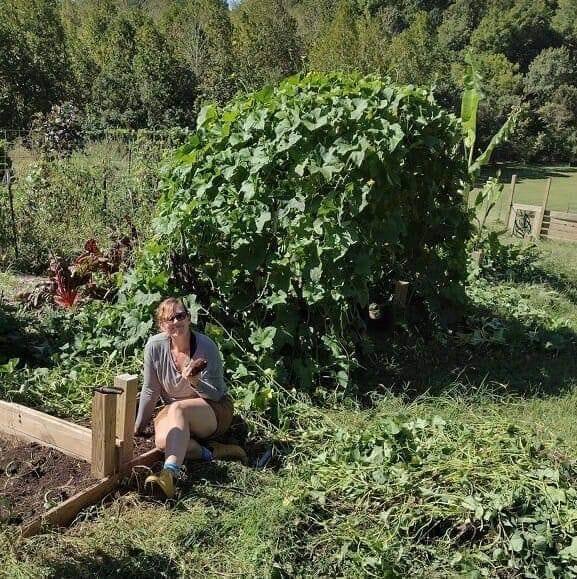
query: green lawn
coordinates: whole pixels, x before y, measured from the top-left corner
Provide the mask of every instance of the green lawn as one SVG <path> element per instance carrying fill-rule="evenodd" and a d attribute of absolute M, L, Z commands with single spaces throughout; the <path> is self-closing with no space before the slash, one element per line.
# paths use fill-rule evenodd
<path fill-rule="evenodd" d="M 514 202 L 538 205 L 542 204 L 546 189 L 547 179 L 552 177 L 552 185 L 547 207 L 552 210 L 577 213 L 577 168 L 571 167 L 557 167 L 509 165 L 501 167 L 501 181 L 506 184 L 503 195 L 495 209 L 494 217 L 501 216 L 502 221 L 506 216 L 506 209 L 504 205 L 507 199 L 512 175 L 517 174 L 517 180 L 514 198 Z"/>
<path fill-rule="evenodd" d="M 252 436 L 261 444 L 275 444 L 284 456 L 264 471 L 229 463 L 190 464 L 175 501 L 160 501 L 142 496 L 135 485 L 84 512 L 69 530 L 45 533 L 25 542 L 14 539 L 14 528 L 0 522 L 0 577 L 237 577 L 340 576 L 419 577 L 577 577 L 577 554 L 573 554 L 570 538 L 577 535 L 577 471 L 574 467 L 577 454 L 577 246 L 539 240 L 539 254 L 530 273 L 512 270 L 510 278 L 479 285 L 476 301 L 479 345 L 474 347 L 461 336 L 447 337 L 446 347 L 414 340 L 382 357 L 382 383 L 370 401 L 349 399 L 322 407 L 296 403 L 287 409 L 285 429 L 262 431 Z M 58 365 L 36 377 L 24 371 L 0 374 L 0 388 L 14 393 L 26 378 L 29 393 L 45 410 L 65 414 L 82 407 L 80 394 L 70 400 L 70 393 L 80 389 L 89 395 L 90 384 L 109 383 L 123 362 L 125 370 L 138 370 L 137 364 L 117 357 L 108 361 L 73 359 L 72 366 Z M 9 294 L 21 282 L 7 274 L 0 276 L 0 289 Z M 25 319 L 10 310 L 6 315 L 14 324 Z M 503 328 L 506 342 L 490 341 Z"/>

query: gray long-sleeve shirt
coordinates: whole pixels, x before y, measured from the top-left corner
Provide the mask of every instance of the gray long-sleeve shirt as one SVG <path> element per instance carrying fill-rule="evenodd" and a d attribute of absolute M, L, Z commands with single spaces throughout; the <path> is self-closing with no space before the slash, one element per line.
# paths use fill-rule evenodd
<path fill-rule="evenodd" d="M 171 354 L 170 339 L 167 334 L 161 333 L 151 337 L 146 344 L 144 352 L 144 375 L 135 427 L 136 432 L 140 430 L 149 422 L 160 396 L 166 404 L 182 399 L 200 397 L 216 401 L 220 400 L 228 392 L 224 380 L 222 359 L 217 345 L 206 335 L 194 332 L 196 339 L 196 351 L 190 355 L 194 359 L 203 358 L 207 360 L 207 367 L 201 374 L 198 386 L 194 389 L 177 369 Z"/>

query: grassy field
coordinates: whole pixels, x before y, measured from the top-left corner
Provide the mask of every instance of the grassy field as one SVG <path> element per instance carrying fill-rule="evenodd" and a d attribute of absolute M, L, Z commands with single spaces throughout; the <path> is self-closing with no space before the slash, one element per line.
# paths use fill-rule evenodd
<path fill-rule="evenodd" d="M 577 168 L 569 167 L 523 166 L 502 166 L 501 171 L 501 181 L 506 184 L 504 194 L 495 208 L 494 215 L 495 220 L 499 215 L 503 221 L 506 217 L 506 209 L 503 204 L 507 197 L 512 175 L 517 175 L 514 201 L 520 203 L 541 205 L 544 197 L 548 178 L 552 177 L 552 185 L 548 204 L 548 208 L 552 210 L 577 213 Z"/>
<path fill-rule="evenodd" d="M 530 274 L 512 271 L 508 278 L 478 285 L 472 297 L 479 310 L 473 315 L 480 332 L 474 340 L 456 335 L 441 349 L 416 344 L 407 355 L 383 363 L 382 388 L 366 400 L 349 399 L 334 407 L 316 408 L 305 403 L 287 407 L 287 426 L 283 429 L 254 432 L 253 439 L 276 448 L 279 458 L 265 471 L 225 463 L 210 465 L 190 464 L 176 501 L 161 502 L 145 498 L 134 487 L 89 510 L 66 532 L 44 534 L 25 542 L 15 541 L 9 528 L 0 528 L 0 577 L 113 577 L 145 577 L 338 575 L 343 576 L 461 576 L 482 569 L 487 576 L 546 576 L 547 565 L 552 566 L 551 576 L 575 576 L 571 558 L 552 557 L 549 542 L 568 545 L 566 535 L 577 523 L 569 504 L 553 503 L 547 512 L 547 492 L 558 492 L 569 502 L 576 474 L 566 463 L 577 457 L 577 353 L 577 252 L 575 246 L 542 241 Z M 95 374 L 106 383 L 118 369 L 118 359 L 107 366 L 76 363 L 74 377 L 58 370 L 36 382 L 30 377 L 30 390 L 42 400 L 54 399 L 74 381 L 88 386 Z M 8 292 L 18 285 L 6 274 L 0 282 Z M 23 375 L 6 375 L 16 385 Z"/>
<path fill-rule="evenodd" d="M 463 326 L 432 340 L 403 330 L 374 351 L 372 377 L 359 376 L 359 396 L 322 406 L 286 399 L 284 427 L 272 429 L 253 420 L 250 444 L 274 448 L 274 460 L 263 470 L 229 463 L 189 464 L 175 501 L 160 501 L 143 496 L 134 484 L 83 513 L 68 531 L 46 533 L 24 542 L 14 538 L 14 529 L 0 523 L 0 577 L 186 577 L 293 576 L 456 577 L 577 577 L 577 531 L 577 244 L 539 241 L 535 253 L 492 264 L 499 275 L 473 278 L 468 289 L 471 303 Z M 116 373 L 140 370 L 141 358 L 115 356 L 80 359 L 63 351 L 57 364 L 46 370 L 43 351 L 57 348 L 72 319 L 18 311 L 10 299 L 22 286 L 22 279 L 7 272 L 0 274 L 0 296 L 9 299 L 0 310 L 0 348 L 20 346 L 19 358 L 31 360 L 31 368 L 15 369 L 0 365 L 0 398 L 14 399 L 24 383 L 26 402 L 72 420 L 87 415 L 92 385 L 110 383 Z M 548 174 L 554 178 L 550 206 L 565 211 L 577 184 L 575 169 L 513 169 L 519 177 L 516 200 L 538 202 Z"/>

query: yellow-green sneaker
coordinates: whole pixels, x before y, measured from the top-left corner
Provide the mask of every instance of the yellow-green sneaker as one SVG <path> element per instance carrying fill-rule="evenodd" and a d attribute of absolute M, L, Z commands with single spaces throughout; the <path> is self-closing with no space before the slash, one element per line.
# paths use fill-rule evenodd
<path fill-rule="evenodd" d="M 248 458 L 243 448 L 234 444 L 226 444 L 215 442 L 211 442 L 209 447 L 213 454 L 214 459 L 219 460 L 237 460 L 246 465 L 248 464 Z"/>
<path fill-rule="evenodd" d="M 168 498 L 173 498 L 174 494 L 174 479 L 173 475 L 170 471 L 166 469 L 162 469 L 159 474 L 153 474 L 148 476 L 145 480 L 145 487 L 149 486 L 153 489 L 158 486 L 166 496 Z"/>

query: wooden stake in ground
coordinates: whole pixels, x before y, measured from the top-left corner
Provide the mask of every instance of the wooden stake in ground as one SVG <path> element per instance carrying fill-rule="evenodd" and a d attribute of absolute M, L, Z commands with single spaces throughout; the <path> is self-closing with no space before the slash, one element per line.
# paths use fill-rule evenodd
<path fill-rule="evenodd" d="M 474 264 L 478 267 L 481 265 L 483 258 L 483 250 L 477 250 L 472 252 L 471 257 Z"/>
<path fill-rule="evenodd" d="M 517 185 L 517 175 L 513 175 L 511 178 L 511 186 L 509 189 L 509 194 L 507 197 L 507 203 L 504 205 L 507 209 L 507 221 L 509 233 L 513 233 L 513 225 L 515 222 L 515 217 L 511 217 L 511 211 L 513 208 L 513 203 L 515 196 L 515 188 Z"/>
<path fill-rule="evenodd" d="M 396 307 L 405 307 L 407 302 L 408 292 L 409 286 L 409 282 L 405 281 L 395 281 L 395 290 L 393 298 L 393 305 Z"/>
<path fill-rule="evenodd" d="M 116 436 L 116 400 L 117 392 L 111 389 L 102 388 L 94 391 L 92 407 L 92 449 L 91 474 L 96 478 L 103 478 L 114 473 L 117 465 L 115 440 Z"/>
<path fill-rule="evenodd" d="M 119 444 L 119 469 L 133 458 L 134 440 L 134 430 L 136 415 L 136 399 L 138 384 L 138 377 L 134 375 L 124 374 L 115 377 L 114 386 L 122 392 L 118 397 L 116 411 L 116 437 Z"/>
<path fill-rule="evenodd" d="M 18 241 L 18 236 L 15 216 L 14 205 L 14 196 L 12 190 L 12 185 L 13 177 L 10 168 L 6 168 L 4 178 L 7 186 L 8 196 L 9 202 L 10 214 L 12 225 L 13 243 L 14 247 L 15 257 L 17 259 L 19 258 Z"/>
<path fill-rule="evenodd" d="M 533 239 L 539 239 L 541 232 L 546 209 L 550 193 L 552 181 L 552 177 L 549 177 L 546 184 L 546 187 L 541 209 L 535 216 L 535 220 L 533 225 L 532 236 Z"/>

